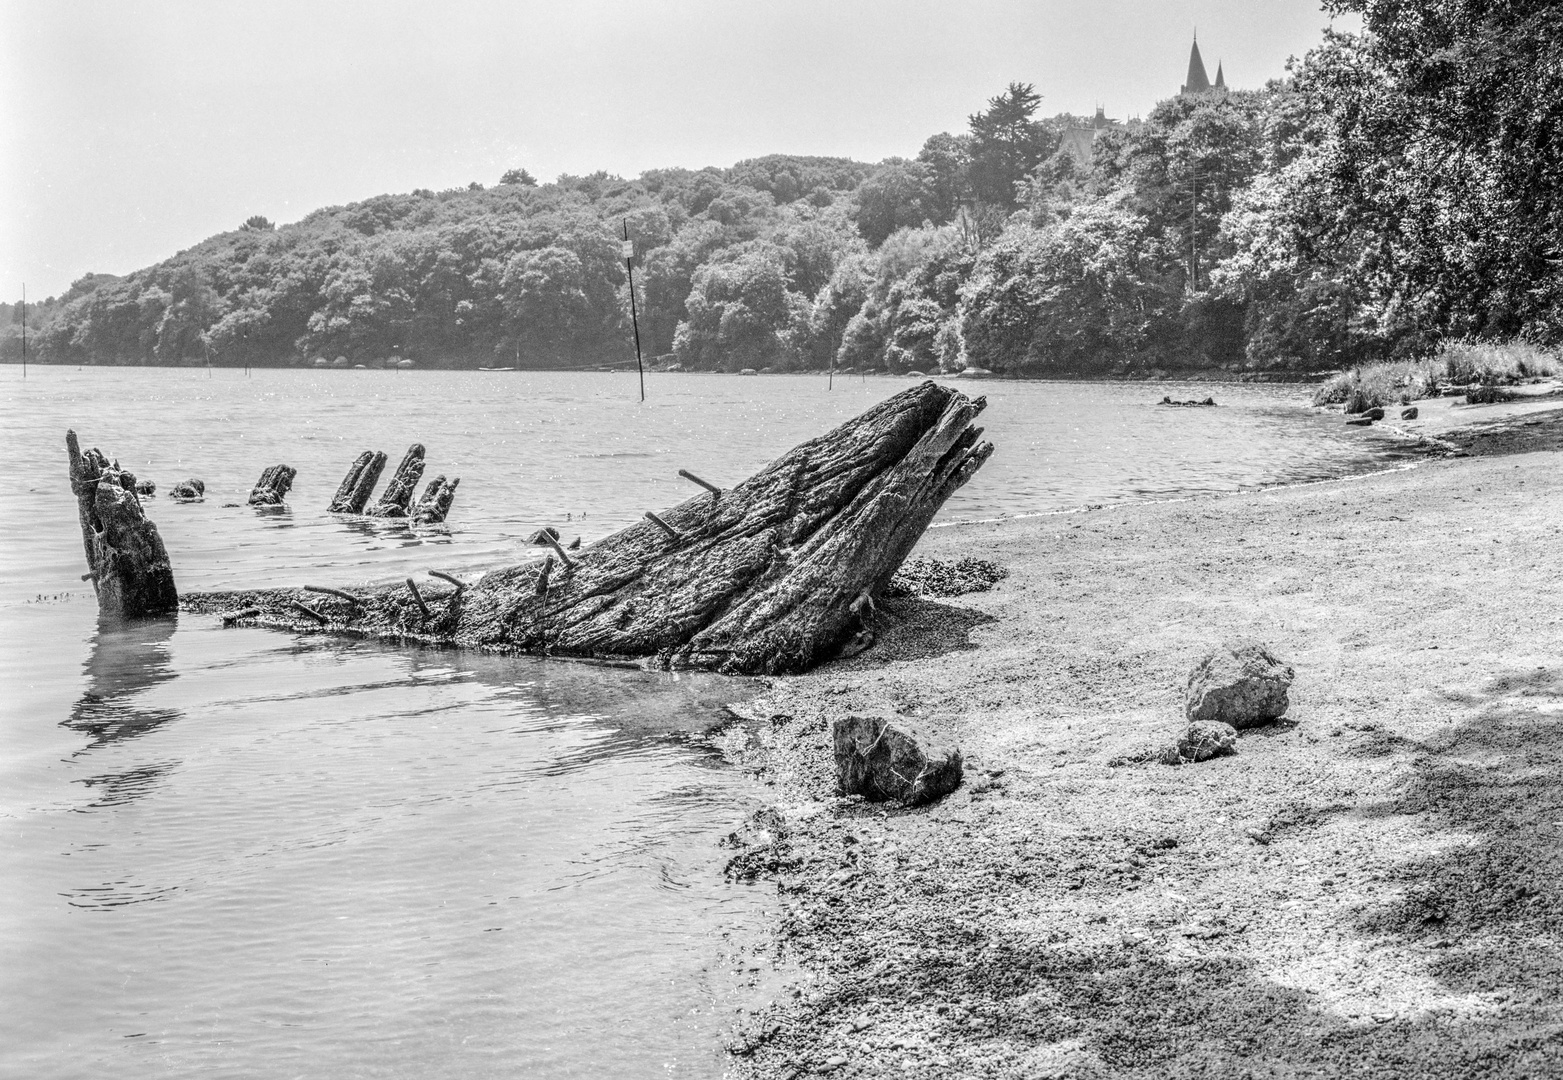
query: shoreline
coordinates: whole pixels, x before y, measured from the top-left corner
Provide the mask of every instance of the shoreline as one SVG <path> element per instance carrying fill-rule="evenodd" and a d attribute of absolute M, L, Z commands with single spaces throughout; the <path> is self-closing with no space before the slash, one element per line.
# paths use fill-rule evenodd
<path fill-rule="evenodd" d="M 669 369 L 646 367 L 646 374 L 671 375 L 789 376 L 863 376 L 901 380 L 910 378 L 957 379 L 966 382 L 1019 382 L 1244 383 L 1314 385 L 1338 372 L 1241 371 L 1217 368 L 1182 371 L 1168 369 L 1131 373 L 1064 373 L 1041 375 L 1014 375 L 993 373 L 941 372 L 903 373 L 899 372 L 814 369 L 786 371 L 725 371 L 714 369 Z M 42 362 L 30 359 L 27 368 L 113 368 L 198 371 L 214 370 L 251 371 L 285 370 L 318 372 L 395 371 L 399 373 L 468 371 L 489 374 L 589 373 L 600 374 L 625 374 L 637 371 L 633 363 L 597 364 L 574 367 L 519 367 L 441 366 L 415 362 L 414 367 L 400 368 L 387 365 L 359 364 L 342 366 L 295 363 L 259 364 L 90 364 Z M 0 364 L 21 368 L 21 360 L 3 359 Z"/>
<path fill-rule="evenodd" d="M 1555 584 L 1563 531 L 1556 449 L 1563 447 L 1563 408 L 1525 414 L 1445 433 L 1471 456 L 1343 479 L 989 522 L 951 523 L 926 534 L 915 556 L 993 559 L 1010 572 L 992 591 L 944 599 L 887 600 L 877 647 L 804 676 L 775 679 L 719 739 L 729 758 L 770 786 L 774 804 L 752 822 L 736 868 L 776 879 L 783 910 L 776 948 L 803 973 L 788 997 L 739 1023 L 732 1040 L 735 1077 L 926 1075 L 1105 1077 L 1142 1075 L 1529 1076 L 1563 1068 L 1563 708 L 1563 588 Z M 1176 768 L 1140 761 L 1181 729 L 1181 685 L 1199 653 L 1231 636 L 1259 637 L 1298 671 L 1286 720 L 1243 733 L 1237 756 Z M 962 788 L 941 802 L 914 811 L 834 797 L 828 720 L 864 710 L 899 714 L 962 747 L 968 767 Z"/>

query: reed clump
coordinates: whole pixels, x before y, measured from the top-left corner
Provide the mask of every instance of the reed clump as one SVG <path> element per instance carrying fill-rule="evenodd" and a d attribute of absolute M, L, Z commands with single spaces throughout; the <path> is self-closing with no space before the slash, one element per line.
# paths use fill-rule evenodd
<path fill-rule="evenodd" d="M 1339 373 L 1318 387 L 1313 397 L 1314 405 L 1343 404 L 1347 413 L 1356 413 L 1450 393 L 1476 395 L 1472 400 L 1496 401 L 1509 396 L 1503 388 L 1530 380 L 1563 374 L 1563 356 L 1527 342 L 1452 341 L 1444 343 L 1436 355 L 1424 360 L 1379 362 Z"/>

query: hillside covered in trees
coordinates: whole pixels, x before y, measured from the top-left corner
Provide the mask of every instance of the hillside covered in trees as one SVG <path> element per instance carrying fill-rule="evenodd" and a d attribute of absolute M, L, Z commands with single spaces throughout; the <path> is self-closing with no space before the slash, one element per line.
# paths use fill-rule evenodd
<path fill-rule="evenodd" d="M 630 300 L 620 242 L 626 228 L 634 249 L 636 297 L 646 355 L 690 369 L 987 370 L 1017 376 L 1219 367 L 1302 371 L 1427 352 L 1448 337 L 1563 339 L 1563 10 L 1545 2 L 1339 0 L 1332 7 L 1363 14 L 1363 35 L 1330 34 L 1283 79 L 1259 90 L 1172 97 L 1139 123 L 1100 130 L 1088 154 L 1073 153 L 1064 132 L 1090 123 L 1068 115 L 1039 120 L 1040 100 L 1030 87 L 1013 83 L 970 118 L 967 131 L 931 135 L 915 157 L 868 164 L 837 158 L 769 156 L 723 168 L 651 170 L 632 180 L 600 173 L 539 185 L 521 168 L 486 187 L 387 195 L 319 211 L 280 229 L 260 217 L 126 277 L 89 273 L 62 296 L 28 307 L 32 357 L 48 363 L 277 365 L 410 359 L 425 367 L 577 367 L 631 361 Z M 13 305 L 0 353 L 17 360 L 20 307 Z"/>

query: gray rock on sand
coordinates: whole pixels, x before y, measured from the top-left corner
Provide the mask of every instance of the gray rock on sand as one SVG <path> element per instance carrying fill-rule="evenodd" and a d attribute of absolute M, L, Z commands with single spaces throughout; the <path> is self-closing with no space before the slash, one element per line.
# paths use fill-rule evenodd
<path fill-rule="evenodd" d="M 1295 676 L 1292 668 L 1280 662 L 1263 644 L 1253 641 L 1236 641 L 1210 652 L 1195 667 L 1188 680 L 1185 701 L 1185 715 L 1190 722 L 1207 721 L 1226 723 L 1238 729 L 1262 725 L 1283 716 L 1289 706 L 1288 691 Z"/>
<path fill-rule="evenodd" d="M 1163 753 L 1161 759 L 1164 764 L 1177 765 L 1201 762 L 1212 758 L 1236 753 L 1237 731 L 1231 724 L 1214 721 L 1196 721 L 1190 724 L 1183 736 Z"/>
<path fill-rule="evenodd" d="M 1419 414 L 1418 408 L 1413 406 L 1403 409 L 1400 414 L 1400 419 L 1408 421 L 1417 419 Z"/>
<path fill-rule="evenodd" d="M 959 786 L 962 776 L 962 758 L 958 749 L 936 743 L 925 734 L 901 720 L 875 716 L 846 716 L 832 721 L 838 792 L 843 795 L 860 795 L 870 801 L 896 800 L 911 807 L 948 795 Z"/>

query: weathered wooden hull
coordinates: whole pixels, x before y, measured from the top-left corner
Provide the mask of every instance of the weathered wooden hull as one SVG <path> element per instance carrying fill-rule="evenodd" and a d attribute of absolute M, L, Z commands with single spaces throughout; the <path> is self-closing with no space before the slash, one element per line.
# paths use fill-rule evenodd
<path fill-rule="evenodd" d="M 261 625 L 548 655 L 643 661 L 666 667 L 692 666 L 732 673 L 778 673 L 802 670 L 838 654 L 861 636 L 876 593 L 886 585 L 948 497 L 974 474 L 994 450 L 971 424 L 986 403 L 930 381 L 900 393 L 825 435 L 800 445 L 736 487 L 699 495 L 571 554 L 562 552 L 488 573 L 470 586 L 417 590 L 407 583 L 356 590 L 354 601 L 296 590 L 187 595 L 184 607 Z"/>

